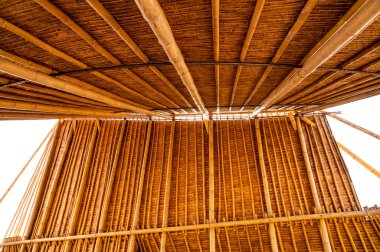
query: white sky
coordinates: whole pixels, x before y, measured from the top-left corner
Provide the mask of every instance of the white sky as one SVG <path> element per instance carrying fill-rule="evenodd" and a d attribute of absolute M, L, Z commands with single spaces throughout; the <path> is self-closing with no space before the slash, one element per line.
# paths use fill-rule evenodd
<path fill-rule="evenodd" d="M 41 121 L 33 120 L 27 120 L 23 121 L 0 121 L 0 198 L 47 134 L 57 121 L 55 120 L 45 120 Z M 371 165 L 376 169 L 380 171 L 380 141 L 366 135 L 334 119 L 329 118 L 329 122 L 336 139 Z M 342 111 L 341 117 L 379 134 L 380 134 L 380 119 L 378 115 L 380 107 L 380 96 L 375 97 L 349 104 L 329 109 L 329 111 Z M 345 154 L 342 154 L 345 160 L 362 206 L 372 206 L 380 203 L 380 181 L 376 176 L 369 172 L 354 160 Z M 30 178 L 37 164 L 39 156 L 29 166 L 12 190 L 0 205 L 0 240 L 3 238 L 15 211 L 23 195 Z M 42 153 L 43 147 L 40 152 Z"/>

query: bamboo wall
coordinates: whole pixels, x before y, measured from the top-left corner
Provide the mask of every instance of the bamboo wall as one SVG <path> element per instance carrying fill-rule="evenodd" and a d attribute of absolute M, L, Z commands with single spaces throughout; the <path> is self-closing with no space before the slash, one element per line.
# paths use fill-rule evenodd
<path fill-rule="evenodd" d="M 275 251 L 272 240 L 280 251 L 324 251 L 320 219 L 316 214 L 326 215 L 327 238 L 333 251 L 380 250 L 380 224 L 379 213 L 371 215 L 362 212 L 346 167 L 324 116 L 316 116 L 312 119 L 316 127 L 300 122 L 315 183 L 321 210 L 316 207 L 300 139 L 300 129 L 295 130 L 289 117 L 271 117 L 252 120 L 216 120 L 211 123 L 199 121 L 155 121 L 91 120 L 61 121 L 56 130 L 44 175 L 40 178 L 40 196 L 35 197 L 35 218 L 28 217 L 25 231 L 11 234 L 3 242 L 51 237 L 84 236 L 80 239 L 51 241 L 3 246 L 4 251 L 20 250 L 29 251 L 113 251 L 156 251 L 165 249 L 169 251 L 207 251 L 215 245 L 217 251 Z M 359 212 L 357 217 L 346 217 L 341 212 L 348 213 Z M 132 229 L 132 233 L 117 235 L 113 233 Z M 107 237 L 90 236 L 99 233 L 110 233 Z M 168 227 L 178 227 L 167 232 L 161 231 Z M 339 213 L 333 218 L 327 218 L 332 213 Z M 276 221 L 267 222 L 269 217 Z"/>

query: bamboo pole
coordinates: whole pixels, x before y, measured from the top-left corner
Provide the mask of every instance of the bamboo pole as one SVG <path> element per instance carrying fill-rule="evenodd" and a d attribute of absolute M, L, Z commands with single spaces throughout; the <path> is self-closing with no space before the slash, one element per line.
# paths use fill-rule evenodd
<path fill-rule="evenodd" d="M 358 1 L 321 41 L 312 50 L 304 59 L 302 68 L 295 70 L 274 90 L 261 102 L 261 106 L 254 110 L 252 117 L 272 105 L 301 83 L 305 78 L 311 74 L 321 65 L 334 55 L 345 45 L 351 41 L 375 20 L 380 14 L 380 1 L 376 0 L 364 0 L 362 1 Z"/>
<path fill-rule="evenodd" d="M 122 122 L 121 130 L 119 138 L 119 140 L 117 143 L 116 149 L 112 166 L 106 187 L 106 192 L 103 204 L 102 205 L 99 222 L 98 228 L 98 232 L 103 232 L 103 231 L 105 227 L 107 218 L 109 203 L 111 199 L 113 184 L 119 159 L 119 156 L 121 148 L 123 141 L 125 131 L 126 121 Z M 94 251 L 96 252 L 101 250 L 101 246 L 102 246 L 100 237 L 99 239 L 98 237 L 96 240 Z"/>
<path fill-rule="evenodd" d="M 54 126 L 48 133 L 40 144 L 29 159 L 21 170 L 17 175 L 11 184 L 7 189 L 3 195 L 0 199 L 0 205 L 4 199 L 13 187 L 23 173 L 35 156 L 39 151 L 49 137 L 53 132 L 55 130 L 56 126 Z"/>
<path fill-rule="evenodd" d="M 296 35 L 297 34 L 299 30 L 307 19 L 309 15 L 318 1 L 319 0 L 308 0 L 308 1 L 302 10 L 296 21 L 291 28 L 282 42 L 275 55 L 272 59 L 271 63 L 277 63 L 287 47 Z M 246 100 L 243 105 L 241 111 L 244 109 L 257 92 L 268 76 L 272 69 L 272 66 L 267 66 L 263 74 Z"/>
<path fill-rule="evenodd" d="M 257 118 L 255 121 L 255 129 L 256 133 L 257 141 L 259 156 L 259 160 L 262 176 L 264 191 L 265 202 L 267 207 L 267 212 L 270 217 L 273 215 L 272 211 L 271 202 L 268 183 L 266 172 L 264 156 L 263 151 L 261 135 L 259 121 Z M 270 223 L 269 226 L 269 233 L 271 248 L 272 252 L 276 252 L 278 251 L 276 235 L 275 230 L 274 223 Z"/>
<path fill-rule="evenodd" d="M 214 57 L 214 61 L 217 62 L 219 61 L 219 50 L 220 46 L 219 39 L 220 28 L 219 23 L 219 0 L 212 0 L 212 17 L 213 37 L 213 45 Z M 219 64 L 214 66 L 215 74 L 216 94 L 216 100 L 217 110 L 219 113 L 220 99 L 220 68 Z"/>
<path fill-rule="evenodd" d="M 101 130 L 93 128 L 93 132 L 92 137 L 90 141 L 88 152 L 85 163 L 83 174 L 81 180 L 78 194 L 74 204 L 74 208 L 73 212 L 72 217 L 69 224 L 69 230 L 68 235 L 74 235 L 75 230 L 77 222 L 84 193 L 86 187 L 89 174 L 90 166 L 95 147 L 97 132 Z M 71 242 L 67 241 L 66 241 L 63 246 L 65 252 L 69 252 L 71 248 Z"/>
<path fill-rule="evenodd" d="M 191 74 L 185 62 L 182 54 L 176 42 L 173 34 L 169 24 L 163 11 L 158 1 L 159 0 L 135 0 L 136 5 L 137 5 L 145 19 L 148 23 L 165 51 L 169 59 L 172 63 L 181 79 L 183 83 L 186 87 L 195 103 L 198 109 L 207 117 L 208 112 L 204 105 L 204 104 L 195 84 Z"/>
<path fill-rule="evenodd" d="M 263 224 L 286 223 L 300 221 L 327 219 L 337 220 L 336 219 L 356 217 L 377 216 L 380 214 L 380 210 L 357 211 L 317 214 L 301 215 L 282 217 L 278 217 L 246 220 L 223 222 L 199 224 L 191 225 L 160 228 L 143 229 L 119 231 L 79 235 L 58 237 L 42 238 L 12 242 L 5 242 L 0 245 L 4 247 L 24 244 L 32 244 L 48 242 L 72 240 L 89 239 L 93 239 L 102 237 L 123 236 L 129 236 L 133 234 L 137 235 L 144 234 L 152 234 L 166 232 L 166 233 L 171 232 L 190 230 L 195 230 L 215 228 L 239 226 L 247 226 Z"/>
<path fill-rule="evenodd" d="M 148 63 L 149 59 L 120 25 L 115 19 L 107 10 L 100 1 L 96 0 L 87 0 L 87 2 L 104 20 L 113 30 L 129 47 L 144 63 Z M 153 66 L 149 66 L 152 72 L 153 72 L 179 97 L 183 100 L 188 107 L 191 107 L 190 103 L 186 99 L 178 90 L 165 76 L 157 67 Z M 151 91 L 159 95 L 171 104 L 175 104 L 173 105 L 177 107 L 179 106 L 176 104 L 167 97 L 144 81 L 131 71 L 128 69 L 123 69 L 124 72 L 143 85 Z M 121 65 L 121 62 L 116 59 L 117 61 L 113 60 L 113 64 Z"/>
<path fill-rule="evenodd" d="M 168 154 L 166 180 L 165 184 L 164 203 L 163 215 L 162 226 L 163 228 L 167 227 L 168 223 L 168 219 L 170 198 L 171 183 L 172 167 L 173 155 L 173 151 L 175 132 L 175 121 L 171 121 L 171 130 L 169 146 Z M 161 236 L 160 250 L 161 252 L 165 252 L 166 250 L 165 246 L 166 244 L 166 234 L 164 231 Z"/>
<path fill-rule="evenodd" d="M 366 134 L 379 140 L 380 140 L 380 135 L 370 131 L 362 127 L 340 117 L 333 114 L 326 114 L 329 116 L 343 123 Z"/>
<path fill-rule="evenodd" d="M 305 136 L 304 136 L 302 128 L 299 117 L 297 117 L 296 120 L 298 132 L 302 150 L 302 152 L 305 162 L 306 169 L 312 193 L 313 200 L 316 208 L 317 213 L 322 213 L 322 210 L 315 181 L 310 161 L 309 156 L 306 145 Z M 332 251 L 330 240 L 328 234 L 326 225 L 325 220 L 321 219 L 319 222 L 320 226 L 319 225 L 323 245 L 324 251 Z"/>
<path fill-rule="evenodd" d="M 101 95 L 95 91 L 89 90 L 84 89 L 67 81 L 47 75 L 45 73 L 33 70 L 14 63 L 11 61 L 0 57 L 0 71 L 34 82 L 53 88 L 78 95 L 79 96 L 98 101 L 102 102 L 111 106 L 139 112 L 146 114 L 153 115 L 158 114 L 143 108 L 139 107 L 117 100 Z"/>
<path fill-rule="evenodd" d="M 210 223 L 215 223 L 215 178 L 214 157 L 214 139 L 213 122 L 211 119 L 209 122 L 209 177 L 209 217 Z M 210 228 L 210 252 L 215 252 L 216 250 L 215 230 L 214 228 Z"/>
<path fill-rule="evenodd" d="M 380 178 L 380 172 L 378 171 L 363 160 L 357 155 L 350 150 L 339 142 L 337 142 L 338 147 L 359 163 L 365 168 L 371 172 L 379 178 Z"/>
<path fill-rule="evenodd" d="M 139 181 L 138 193 L 137 194 L 135 207 L 131 230 L 133 230 L 137 229 L 140 216 L 140 209 L 141 203 L 144 184 L 145 178 L 145 174 L 147 161 L 151 135 L 152 121 L 149 121 L 148 124 L 145 142 L 144 149 L 143 160 L 142 160 L 140 176 Z M 131 236 L 128 242 L 128 252 L 135 252 L 136 235 L 131 235 Z"/>
<path fill-rule="evenodd" d="M 244 62 L 254 33 L 256 29 L 258 23 L 263 9 L 264 8 L 265 0 L 258 0 L 256 3 L 252 17 L 250 23 L 240 55 L 240 62 Z M 232 93 L 230 101 L 230 112 L 233 105 L 234 100 L 241 72 L 243 66 L 239 65 L 236 72 L 234 81 L 233 86 Z"/>

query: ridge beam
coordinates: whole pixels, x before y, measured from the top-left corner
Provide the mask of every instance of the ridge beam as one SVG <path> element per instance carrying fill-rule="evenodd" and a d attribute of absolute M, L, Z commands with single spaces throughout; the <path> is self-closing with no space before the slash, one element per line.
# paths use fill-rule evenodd
<path fill-rule="evenodd" d="M 150 26 L 167 55 L 170 61 L 175 68 L 183 83 L 189 92 L 197 107 L 200 111 L 207 119 L 208 112 L 204 104 L 195 84 L 192 76 L 185 62 L 182 54 L 176 42 L 173 34 L 169 24 L 163 11 L 158 1 L 159 0 L 135 0 L 135 2 L 138 7 L 144 18 Z"/>

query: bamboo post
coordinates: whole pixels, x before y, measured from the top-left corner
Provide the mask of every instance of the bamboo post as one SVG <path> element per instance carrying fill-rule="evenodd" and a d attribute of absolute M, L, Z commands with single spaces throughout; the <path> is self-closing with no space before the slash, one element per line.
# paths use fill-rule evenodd
<path fill-rule="evenodd" d="M 261 135 L 259 121 L 257 118 L 255 121 L 255 127 L 257 140 L 259 156 L 259 160 L 262 176 L 264 191 L 265 202 L 267 207 L 267 212 L 270 217 L 273 215 L 272 211 L 271 202 L 268 183 L 265 166 L 264 155 L 263 151 Z M 269 226 L 269 233 L 271 248 L 272 252 L 277 252 L 278 250 L 276 235 L 275 230 L 274 223 L 270 223 Z"/>
<path fill-rule="evenodd" d="M 297 117 L 296 120 L 302 151 L 309 180 L 310 185 L 311 187 L 313 200 L 317 211 L 317 213 L 322 213 L 322 209 L 320 203 L 316 185 L 308 153 L 305 139 L 299 117 Z M 328 234 L 326 225 L 325 220 L 321 219 L 319 224 L 324 251 L 328 252 L 332 251 L 330 241 Z"/>
<path fill-rule="evenodd" d="M 371 172 L 379 178 L 380 178 L 380 172 L 378 171 L 363 160 L 357 155 L 350 150 L 339 142 L 337 142 L 338 147 L 359 163 L 365 168 Z"/>
<path fill-rule="evenodd" d="M 49 211 L 51 207 L 51 205 L 53 201 L 53 197 L 57 188 L 58 183 L 61 172 L 64 166 L 65 160 L 65 158 L 69 149 L 71 140 L 73 135 L 73 126 L 71 123 L 68 135 L 66 139 L 66 143 L 64 149 L 61 161 L 56 169 L 57 171 L 55 175 L 52 179 L 52 183 L 51 190 L 47 192 L 47 199 L 45 211 L 43 211 L 38 229 L 37 230 L 37 236 L 41 236 L 43 234 L 48 216 L 49 216 Z M 38 250 L 38 244 L 34 244 L 32 252 L 37 252 Z"/>
<path fill-rule="evenodd" d="M 52 133 L 56 127 L 55 125 L 48 133 L 46 136 L 35 151 L 24 166 L 21 170 L 17 175 L 16 177 L 0 199 L 0 205 L 4 199 L 17 181 L 23 173 L 35 156 L 39 151 L 49 137 Z"/>
<path fill-rule="evenodd" d="M 92 160 L 92 156 L 95 148 L 96 138 L 98 130 L 94 128 L 93 131 L 92 137 L 89 146 L 88 153 L 86 158 L 85 165 L 78 194 L 77 198 L 75 201 L 74 209 L 71 220 L 70 221 L 68 234 L 73 235 L 75 231 L 77 221 L 79 214 L 82 201 L 83 194 L 86 187 L 90 169 L 90 165 Z M 72 243 L 66 241 L 63 246 L 64 246 L 64 250 L 65 252 L 69 252 L 71 248 Z"/>
<path fill-rule="evenodd" d="M 137 229 L 139 219 L 140 215 L 140 208 L 143 190 L 145 178 L 145 174 L 147 161 L 148 154 L 150 143 L 151 131 L 152 125 L 152 121 L 149 121 L 148 124 L 145 142 L 143 158 L 141 166 L 141 170 L 140 174 L 138 191 L 135 208 L 132 224 L 131 230 L 133 230 Z M 134 252 L 135 250 L 136 239 L 136 235 L 131 235 L 131 236 L 128 242 L 128 252 Z"/>
<path fill-rule="evenodd" d="M 172 169 L 173 153 L 173 149 L 175 133 L 175 121 L 171 121 L 171 132 L 170 137 L 169 148 L 167 166 L 166 181 L 164 197 L 164 202 L 163 217 L 162 226 L 163 228 L 167 227 L 168 223 L 169 206 L 170 200 L 171 181 Z M 161 252 L 165 252 L 166 251 L 165 247 L 166 243 L 166 234 L 167 233 L 163 232 L 161 238 L 160 250 Z"/>
<path fill-rule="evenodd" d="M 125 131 L 126 121 L 122 122 L 121 130 L 118 143 L 117 144 L 113 162 L 112 166 L 108 180 L 105 197 L 102 208 L 101 209 L 100 218 L 98 228 L 98 232 L 103 232 L 104 229 L 106 224 L 109 203 L 111 199 L 113 184 L 119 159 L 119 156 L 121 148 L 123 141 L 124 133 Z M 101 241 L 100 237 L 96 239 L 96 242 L 94 250 L 96 252 L 97 252 L 101 250 Z"/>
<path fill-rule="evenodd" d="M 209 155 L 209 217 L 210 223 L 215 223 L 215 181 L 214 160 L 214 146 L 213 125 L 213 120 L 210 120 L 209 123 Z M 211 227 L 210 232 L 210 252 L 215 252 L 216 250 L 215 233 L 215 229 Z"/>

